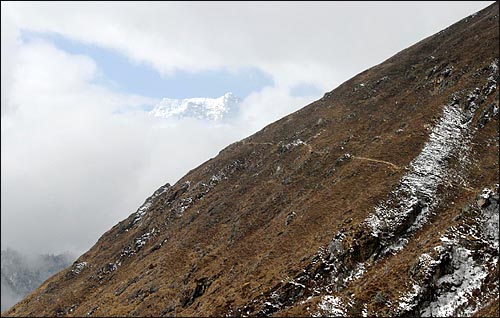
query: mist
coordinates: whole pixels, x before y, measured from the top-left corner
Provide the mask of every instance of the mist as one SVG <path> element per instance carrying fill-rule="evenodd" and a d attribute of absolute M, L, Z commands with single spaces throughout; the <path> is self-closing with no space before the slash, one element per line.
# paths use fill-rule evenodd
<path fill-rule="evenodd" d="M 41 283 L 54 274 L 70 265 L 77 257 L 69 252 L 57 255 L 45 254 L 23 254 L 17 251 L 11 249 L 1 250 L 2 255 L 1 262 L 1 310 L 2 312 L 21 300 L 27 295 L 41 285 Z"/>

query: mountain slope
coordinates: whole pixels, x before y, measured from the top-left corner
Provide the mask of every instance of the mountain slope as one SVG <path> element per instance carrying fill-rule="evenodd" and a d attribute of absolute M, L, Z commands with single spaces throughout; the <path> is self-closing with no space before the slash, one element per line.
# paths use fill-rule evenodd
<path fill-rule="evenodd" d="M 173 186 L 167 184 L 156 191 L 136 212 L 104 234 L 95 245 L 69 268 L 56 275 L 4 315 L 100 316 L 319 315 L 421 315 L 498 314 L 498 166 L 498 108 L 499 6 L 495 4 L 420 42 L 344 83 L 321 99 L 270 125 L 254 135 L 227 147 L 217 156 L 191 171 Z"/>

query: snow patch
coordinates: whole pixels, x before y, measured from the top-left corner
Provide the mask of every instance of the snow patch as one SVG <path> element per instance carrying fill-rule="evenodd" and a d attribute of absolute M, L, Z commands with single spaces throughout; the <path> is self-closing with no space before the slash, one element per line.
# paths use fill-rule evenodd
<path fill-rule="evenodd" d="M 398 309 L 404 312 L 412 310 L 418 303 L 418 297 L 421 290 L 420 286 L 416 284 L 412 284 L 412 290 L 409 291 L 401 296 L 399 299 Z"/>
<path fill-rule="evenodd" d="M 300 145 L 306 145 L 306 143 L 300 139 L 296 139 L 291 142 L 287 144 L 282 145 L 280 149 L 289 150 L 296 147 Z"/>
<path fill-rule="evenodd" d="M 490 63 L 489 68 L 493 73 L 495 73 L 499 71 L 498 64 L 498 59 L 495 59 Z"/>
<path fill-rule="evenodd" d="M 161 187 L 153 193 L 153 195 L 146 199 L 144 203 L 140 206 L 135 214 L 133 219 L 132 224 L 133 225 L 140 221 L 147 212 L 152 205 L 155 199 L 156 199 L 163 194 L 170 188 L 170 184 L 167 183 L 167 184 Z"/>
<path fill-rule="evenodd" d="M 154 235 L 156 231 L 154 227 L 150 232 L 145 233 L 139 237 L 134 240 L 135 247 L 136 251 L 137 251 L 143 247 Z"/>
<path fill-rule="evenodd" d="M 453 249 L 452 260 L 453 272 L 438 279 L 436 286 L 439 295 L 436 300 L 431 302 L 428 307 L 421 310 L 421 316 L 455 316 L 456 310 L 462 306 L 467 304 L 474 290 L 479 290 L 484 279 L 487 275 L 487 271 L 483 265 L 476 264 L 471 255 L 471 251 L 463 247 L 458 247 Z M 447 292 L 439 291 L 446 288 Z"/>
<path fill-rule="evenodd" d="M 442 244 L 434 248 L 437 258 L 425 253 L 420 256 L 417 268 L 424 274 L 423 280 L 433 279 L 431 275 L 435 275 L 437 266 L 446 258 L 450 263 L 447 272 L 434 281 L 432 291 L 435 295 L 430 302 L 420 309 L 420 316 L 472 316 L 480 309 L 479 305 L 489 297 L 491 291 L 485 290 L 483 284 L 490 271 L 498 266 L 498 233 L 499 229 L 498 218 L 498 197 L 493 190 L 486 188 L 477 196 L 484 200 L 488 200 L 489 204 L 485 206 L 476 205 L 473 209 L 475 215 L 467 216 L 469 220 L 465 220 L 459 225 L 450 227 L 445 235 L 440 238 Z M 404 306 L 399 309 L 410 310 L 414 307 Z M 490 218 L 496 214 L 496 221 Z M 403 303 L 408 303 L 405 299 Z M 411 304 L 416 305 L 416 301 Z"/>
<path fill-rule="evenodd" d="M 315 314 L 316 317 L 325 316 L 337 317 L 346 316 L 346 308 L 341 299 L 341 298 L 334 296 L 330 295 L 326 295 L 318 305 L 318 308 L 322 311 Z"/>
<path fill-rule="evenodd" d="M 363 263 L 358 263 L 353 271 L 351 271 L 349 275 L 345 280 L 346 283 L 361 278 L 366 271 L 365 264 Z"/>
<path fill-rule="evenodd" d="M 81 262 L 76 264 L 75 264 L 72 270 L 70 271 L 74 274 L 78 274 L 81 273 L 82 270 L 88 266 L 88 263 L 86 262 Z"/>
<path fill-rule="evenodd" d="M 362 316 L 363 317 L 368 317 L 368 314 L 366 302 L 364 305 L 363 303 Z"/>

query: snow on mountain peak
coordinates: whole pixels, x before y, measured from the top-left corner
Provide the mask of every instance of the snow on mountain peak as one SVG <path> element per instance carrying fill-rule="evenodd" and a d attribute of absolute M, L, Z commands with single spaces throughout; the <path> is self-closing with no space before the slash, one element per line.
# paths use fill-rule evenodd
<path fill-rule="evenodd" d="M 238 110 L 238 107 L 241 100 L 232 93 L 229 92 L 217 98 L 198 98 L 176 99 L 164 98 L 149 112 L 152 116 L 164 118 L 169 118 L 173 117 L 178 118 L 187 117 L 191 117 L 199 119 L 216 120 L 220 120 L 235 114 Z"/>

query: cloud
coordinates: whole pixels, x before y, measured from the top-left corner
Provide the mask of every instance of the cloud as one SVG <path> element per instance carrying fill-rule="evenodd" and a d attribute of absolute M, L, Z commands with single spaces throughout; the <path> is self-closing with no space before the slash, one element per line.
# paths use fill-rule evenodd
<path fill-rule="evenodd" d="M 12 77 L 10 100 L 11 110 L 2 116 L 2 149 L 1 153 L 2 167 L 2 243 L 32 251 L 52 251 L 59 242 L 64 242 L 60 249 L 74 250 L 82 239 L 73 237 L 84 235 L 85 247 L 103 232 L 103 223 L 108 226 L 124 215 L 121 209 L 129 207 L 128 194 L 135 191 L 132 180 L 137 179 L 138 170 L 147 158 L 140 155 L 145 146 L 138 126 L 112 116 L 113 109 L 151 101 L 147 98 L 111 94 L 104 89 L 93 86 L 91 82 L 96 72 L 95 65 L 87 58 L 80 56 L 72 56 L 57 50 L 45 42 L 19 48 L 17 66 Z"/>
<path fill-rule="evenodd" d="M 7 16 L 11 16 L 15 24 L 31 30 L 56 32 L 79 41 L 92 43 L 119 51 L 137 63 L 145 63 L 166 74 L 179 70 L 197 71 L 224 67 L 237 68 L 246 66 L 257 67 L 274 76 L 279 85 L 291 86 L 299 82 L 311 83 L 324 90 L 331 90 L 344 80 L 369 67 L 380 62 L 417 41 L 436 32 L 463 17 L 486 6 L 492 2 L 410 3 L 333 3 L 329 2 L 269 3 L 151 3 L 146 5 L 132 2 L 115 3 L 10 3 L 1 7 Z"/>
<path fill-rule="evenodd" d="M 6 310 L 18 302 L 23 299 L 23 296 L 18 294 L 12 290 L 12 287 L 8 285 L 2 280 L 1 283 L 1 306 L 0 310 L 2 311 Z"/>
<path fill-rule="evenodd" d="M 288 114 L 301 108 L 319 97 L 318 95 L 314 95 L 295 97 L 290 95 L 288 89 L 281 87 L 268 87 L 259 92 L 251 94 L 242 102 L 239 116 L 234 124 L 240 127 L 245 127 L 245 131 L 253 133 L 264 127 L 264 126 L 281 118 Z"/>

